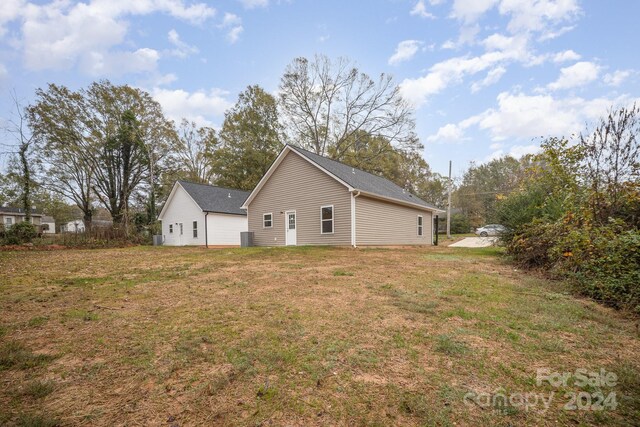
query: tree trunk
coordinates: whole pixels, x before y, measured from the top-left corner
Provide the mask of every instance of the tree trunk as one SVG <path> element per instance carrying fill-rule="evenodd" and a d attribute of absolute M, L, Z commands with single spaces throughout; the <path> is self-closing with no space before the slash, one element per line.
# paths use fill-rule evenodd
<path fill-rule="evenodd" d="M 23 143 L 20 147 L 19 151 L 19 155 L 22 169 L 22 181 L 23 179 L 22 188 L 22 201 L 25 212 L 25 219 L 27 222 L 31 222 L 31 185 L 30 170 L 28 162 L 27 155 L 28 145 Z"/>

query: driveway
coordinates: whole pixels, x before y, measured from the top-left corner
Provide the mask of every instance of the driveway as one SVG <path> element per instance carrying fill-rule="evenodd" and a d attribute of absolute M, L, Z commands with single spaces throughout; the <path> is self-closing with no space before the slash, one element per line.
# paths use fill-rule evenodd
<path fill-rule="evenodd" d="M 449 245 L 449 247 L 458 247 L 475 248 L 488 247 L 494 245 L 497 241 L 499 237 L 467 237 L 458 242 Z"/>

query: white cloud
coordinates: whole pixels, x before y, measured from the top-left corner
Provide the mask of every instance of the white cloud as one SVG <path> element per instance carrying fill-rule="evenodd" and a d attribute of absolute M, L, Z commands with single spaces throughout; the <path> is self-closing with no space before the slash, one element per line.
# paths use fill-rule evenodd
<path fill-rule="evenodd" d="M 472 83 L 471 89 L 472 93 L 477 92 L 483 88 L 497 83 L 506 72 L 506 68 L 502 67 L 503 66 L 498 66 L 498 67 L 491 69 L 483 80 Z"/>
<path fill-rule="evenodd" d="M 233 26 L 240 25 L 242 22 L 241 18 L 237 15 L 230 13 L 226 12 L 224 16 L 221 26 L 221 27 L 225 28 Z"/>
<path fill-rule="evenodd" d="M 238 41 L 241 34 L 244 30 L 242 23 L 242 19 L 238 16 L 232 13 L 225 13 L 222 23 L 219 26 L 219 28 L 226 29 L 227 33 L 226 37 L 230 44 L 234 44 Z"/>
<path fill-rule="evenodd" d="M 410 60 L 417 53 L 421 46 L 422 46 L 423 42 L 416 40 L 405 40 L 400 42 L 397 46 L 394 54 L 389 58 L 388 63 L 391 65 L 396 65 L 402 62 Z"/>
<path fill-rule="evenodd" d="M 604 77 L 604 82 L 611 86 L 618 86 L 622 84 L 626 79 L 632 75 L 632 70 L 617 70 L 612 73 L 607 73 Z"/>
<path fill-rule="evenodd" d="M 110 52 L 91 52 L 82 58 L 80 68 L 86 73 L 92 76 L 98 77 L 103 76 L 118 76 L 130 73 L 135 73 L 150 72 L 156 70 L 160 54 L 155 49 L 143 48 L 135 51 Z"/>
<path fill-rule="evenodd" d="M 244 30 L 242 26 L 236 26 L 231 29 L 227 34 L 227 40 L 232 44 L 236 43 L 238 41 L 241 34 Z"/>
<path fill-rule="evenodd" d="M 24 8 L 25 2 L 24 0 L 2 0 L 2 7 L 0 7 L 0 37 L 4 36 L 6 32 L 5 24 L 14 20 L 19 17 L 21 13 Z"/>
<path fill-rule="evenodd" d="M 561 69 L 559 78 L 554 82 L 553 82 L 546 86 L 551 90 L 555 90 L 566 89 L 585 85 L 597 79 L 600 72 L 600 67 L 596 64 L 591 62 L 583 61 L 582 62 L 578 62 L 571 66 Z"/>
<path fill-rule="evenodd" d="M 489 51 L 479 56 L 472 57 L 468 56 L 454 57 L 433 65 L 425 76 L 413 79 L 406 79 L 401 82 L 400 87 L 403 97 L 411 102 L 418 107 L 429 99 L 428 98 L 439 93 L 451 85 L 460 83 L 467 76 L 476 74 L 514 61 L 529 63 L 533 58 L 526 48 L 526 39 L 518 37 L 506 37 L 498 35 L 490 36 L 483 43 L 488 47 Z M 500 70 L 494 73 L 500 74 Z M 494 74 L 494 78 L 499 77 Z"/>
<path fill-rule="evenodd" d="M 185 58 L 200 51 L 196 46 L 191 46 L 181 40 L 179 34 L 173 29 L 168 32 L 168 41 L 175 47 L 170 52 L 171 55 L 181 58 Z"/>
<path fill-rule="evenodd" d="M 227 93 L 219 89 L 212 89 L 208 91 L 200 90 L 190 93 L 184 90 L 177 89 L 177 90 L 164 89 L 155 87 L 151 92 L 152 96 L 161 104 L 166 115 L 171 119 L 178 122 L 184 118 L 193 121 L 202 126 L 213 126 L 213 119 L 221 117 L 227 109 L 233 105 L 226 98 Z"/>
<path fill-rule="evenodd" d="M 440 127 L 436 133 L 427 137 L 427 142 L 456 142 L 460 141 L 464 139 L 464 131 L 460 126 L 453 124 L 447 124 L 444 126 Z"/>
<path fill-rule="evenodd" d="M 269 0 L 239 0 L 243 5 L 245 9 L 263 8 L 268 6 L 269 4 Z"/>
<path fill-rule="evenodd" d="M 142 1 L 120 0 L 95 0 L 85 3 L 73 3 L 61 0 L 42 5 L 33 3 L 23 3 L 18 15 L 22 20 L 21 34 L 16 45 L 23 54 L 26 68 L 32 70 L 69 69 L 80 63 L 82 69 L 88 70 L 93 74 L 113 71 L 119 62 L 126 67 L 116 70 L 119 74 L 126 72 L 148 71 L 150 66 L 157 61 L 153 49 L 144 48 L 127 51 L 122 48 L 113 52 L 114 47 L 123 45 L 129 29 L 128 16 L 145 15 L 156 13 L 163 13 L 196 25 L 201 24 L 215 14 L 215 10 L 204 3 L 185 5 L 184 0 L 148 0 Z M 131 59 L 134 63 L 127 66 L 125 58 Z M 95 60 L 97 64 L 90 64 Z"/>
<path fill-rule="evenodd" d="M 178 77 L 173 73 L 168 73 L 163 75 L 159 75 L 152 79 L 152 85 L 155 86 L 162 86 L 170 84 L 178 80 Z"/>
<path fill-rule="evenodd" d="M 530 154 L 535 154 L 540 151 L 540 146 L 535 144 L 531 144 L 527 145 L 516 145 L 511 147 L 509 151 L 509 155 L 513 157 L 518 158 Z"/>
<path fill-rule="evenodd" d="M 500 14 L 511 16 L 507 29 L 513 33 L 524 31 L 549 32 L 549 26 L 553 25 L 574 19 L 581 11 L 577 0 L 501 0 L 499 7 Z"/>
<path fill-rule="evenodd" d="M 625 96 L 614 99 L 598 98 L 588 100 L 580 97 L 556 98 L 550 95 L 528 95 L 520 93 L 515 94 L 504 92 L 497 96 L 498 108 L 491 108 L 477 115 L 468 118 L 457 124 L 463 130 L 476 125 L 479 129 L 487 130 L 494 141 L 502 141 L 508 139 L 527 139 L 544 136 L 569 136 L 583 129 L 585 122 L 593 121 L 604 114 L 610 106 L 629 102 Z"/>
<path fill-rule="evenodd" d="M 570 61 L 576 61 L 580 59 L 581 59 L 581 55 L 580 55 L 572 50 L 564 50 L 566 51 L 556 53 L 552 58 L 553 62 L 558 63 Z"/>
<path fill-rule="evenodd" d="M 549 30 L 542 33 L 542 35 L 537 40 L 541 42 L 554 39 L 557 38 L 566 33 L 573 30 L 576 26 L 564 26 L 566 27 L 562 27 L 557 30 L 553 31 L 554 30 Z"/>
<path fill-rule="evenodd" d="M 455 0 L 452 8 L 451 17 L 458 19 L 466 23 L 476 22 L 481 16 L 497 4 L 498 0 Z"/>
<path fill-rule="evenodd" d="M 424 18 L 435 18 L 433 17 L 435 16 L 428 12 L 424 0 L 418 0 L 418 1 L 414 6 L 410 12 L 410 15 L 414 16 L 418 16 Z"/>
<path fill-rule="evenodd" d="M 490 145 L 489 149 L 493 150 L 492 153 L 485 157 L 486 158 L 479 163 L 484 163 L 501 158 L 506 156 L 510 156 L 516 158 L 520 158 L 526 155 L 531 154 L 535 154 L 540 151 L 540 146 L 535 144 L 523 145 L 515 145 L 510 147 L 508 151 L 503 150 L 504 146 L 503 144 L 494 144 L 496 143 Z"/>

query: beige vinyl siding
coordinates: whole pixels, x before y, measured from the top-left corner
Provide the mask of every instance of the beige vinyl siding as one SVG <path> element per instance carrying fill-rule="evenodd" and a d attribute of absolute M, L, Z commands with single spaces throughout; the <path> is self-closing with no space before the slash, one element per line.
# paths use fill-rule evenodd
<path fill-rule="evenodd" d="M 359 195 L 356 199 L 356 245 L 432 245 L 431 234 L 433 221 L 431 212 L 391 203 Z M 418 236 L 418 215 L 423 215 L 423 236 Z"/>
<path fill-rule="evenodd" d="M 285 244 L 285 212 L 295 210 L 297 223 L 297 245 L 351 245 L 351 196 L 347 187 L 343 185 L 294 152 L 288 152 L 248 207 L 249 231 L 254 231 L 254 244 L 258 246 L 277 246 Z M 321 206 L 334 205 L 334 234 L 321 234 Z M 263 228 L 263 213 L 273 213 L 273 228 Z"/>
<path fill-rule="evenodd" d="M 2 213 L 4 214 L 0 214 L 0 224 L 4 224 L 5 222 L 5 217 L 8 217 L 13 218 L 13 224 L 16 224 L 24 221 L 26 217 L 26 216 L 18 214 Z M 41 217 L 39 216 L 32 216 L 31 219 L 32 223 L 37 226 L 41 225 Z"/>

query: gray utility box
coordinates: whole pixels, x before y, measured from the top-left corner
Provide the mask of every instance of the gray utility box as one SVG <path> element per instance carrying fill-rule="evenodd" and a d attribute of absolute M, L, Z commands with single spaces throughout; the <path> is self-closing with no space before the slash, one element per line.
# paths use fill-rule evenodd
<path fill-rule="evenodd" d="M 241 232 L 241 247 L 252 247 L 253 245 L 254 236 L 254 232 Z"/>
<path fill-rule="evenodd" d="M 153 235 L 153 244 L 154 246 L 158 246 L 163 245 L 163 236 L 161 235 Z"/>

